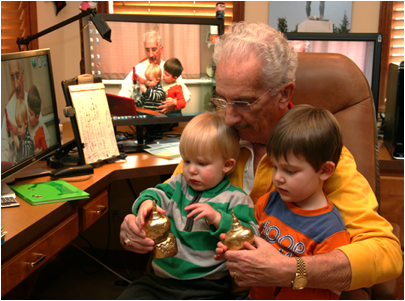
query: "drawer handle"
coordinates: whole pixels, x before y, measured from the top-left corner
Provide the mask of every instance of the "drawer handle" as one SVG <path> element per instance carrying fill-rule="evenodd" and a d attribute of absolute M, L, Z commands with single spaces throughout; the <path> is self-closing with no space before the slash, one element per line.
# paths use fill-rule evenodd
<path fill-rule="evenodd" d="M 30 265 L 32 267 L 34 267 L 45 259 L 46 256 L 43 254 L 34 253 L 34 255 L 35 255 L 39 256 L 38 260 L 34 262 L 31 262 Z"/>
<path fill-rule="evenodd" d="M 103 213 L 103 212 L 107 210 L 107 207 L 105 206 L 98 206 L 103 208 L 102 209 L 97 211 L 95 211 L 97 215 L 99 215 Z"/>

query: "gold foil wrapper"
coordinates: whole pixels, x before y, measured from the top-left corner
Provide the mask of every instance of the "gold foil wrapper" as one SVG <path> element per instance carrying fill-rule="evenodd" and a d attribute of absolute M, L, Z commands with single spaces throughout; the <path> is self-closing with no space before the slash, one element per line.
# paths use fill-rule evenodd
<path fill-rule="evenodd" d="M 144 229 L 146 233 L 146 237 L 153 239 L 155 243 L 154 249 L 152 252 L 153 258 L 164 258 L 174 256 L 178 253 L 176 238 L 170 231 L 171 223 L 169 218 L 162 214 L 157 211 L 156 205 L 156 201 L 154 199 L 153 203 L 153 207 L 152 211 L 145 221 Z"/>
<path fill-rule="evenodd" d="M 243 249 L 243 243 L 246 241 L 253 245 L 254 243 L 254 234 L 251 228 L 250 228 L 246 226 L 242 225 L 235 215 L 233 209 L 232 212 L 232 221 L 233 221 L 231 229 L 226 233 L 226 237 L 223 241 L 224 245 L 227 246 L 228 250 L 239 250 Z"/>
<path fill-rule="evenodd" d="M 165 240 L 155 245 L 155 247 L 153 251 L 152 252 L 152 256 L 155 258 L 163 258 L 175 256 L 178 252 L 176 239 L 174 235 L 170 232 L 169 234 Z"/>

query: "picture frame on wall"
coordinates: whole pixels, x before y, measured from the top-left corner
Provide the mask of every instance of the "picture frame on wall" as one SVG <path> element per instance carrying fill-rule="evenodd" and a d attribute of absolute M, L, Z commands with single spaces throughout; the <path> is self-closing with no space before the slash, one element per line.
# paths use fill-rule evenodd
<path fill-rule="evenodd" d="M 285 32 L 318 32 L 341 33 L 350 33 L 350 28 L 352 9 L 352 1 L 269 1 L 269 25 L 278 30 Z"/>

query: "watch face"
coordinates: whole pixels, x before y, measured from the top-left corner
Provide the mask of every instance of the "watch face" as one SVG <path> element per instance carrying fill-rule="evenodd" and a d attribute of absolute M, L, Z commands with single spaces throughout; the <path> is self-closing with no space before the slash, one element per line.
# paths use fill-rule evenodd
<path fill-rule="evenodd" d="M 305 288 L 307 284 L 307 278 L 304 276 L 300 276 L 302 275 L 298 276 L 297 276 L 294 281 L 294 288 L 298 290 Z"/>

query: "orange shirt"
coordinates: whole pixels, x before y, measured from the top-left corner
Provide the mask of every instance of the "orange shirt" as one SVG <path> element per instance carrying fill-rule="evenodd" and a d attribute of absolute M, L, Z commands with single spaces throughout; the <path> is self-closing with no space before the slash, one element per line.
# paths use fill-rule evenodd
<path fill-rule="evenodd" d="M 350 243 L 350 238 L 341 216 L 337 210 L 328 199 L 328 206 L 313 210 L 304 210 L 289 202 L 284 202 L 276 190 L 267 193 L 259 199 L 255 206 L 255 216 L 259 226 L 260 236 L 275 247 L 281 253 L 289 257 L 294 257 L 309 256 L 317 254 L 327 253 L 339 247 Z M 249 298 L 254 299 L 338 299 L 341 292 L 319 289 L 311 289 L 307 288 L 297 291 L 287 287 L 278 288 L 274 287 L 258 286 L 251 288 Z"/>

